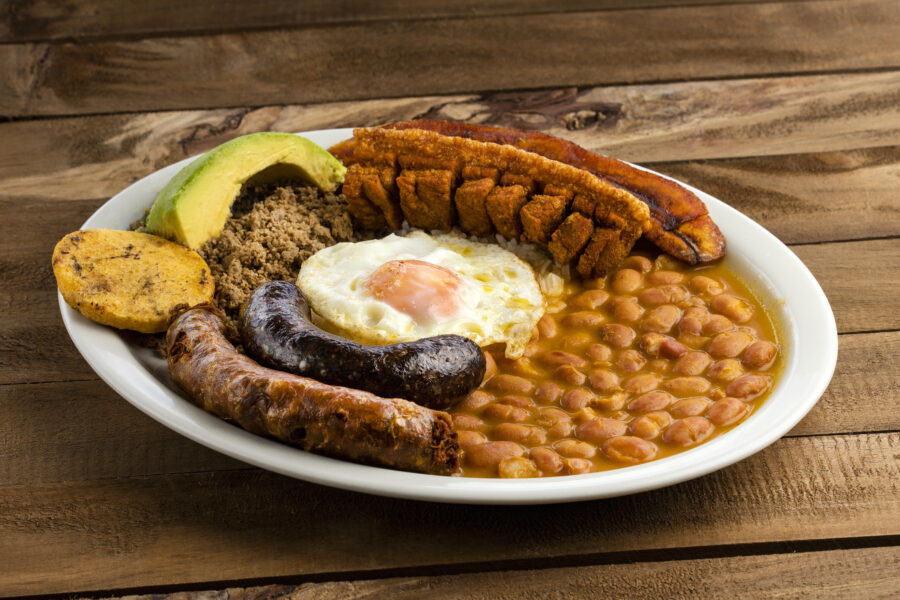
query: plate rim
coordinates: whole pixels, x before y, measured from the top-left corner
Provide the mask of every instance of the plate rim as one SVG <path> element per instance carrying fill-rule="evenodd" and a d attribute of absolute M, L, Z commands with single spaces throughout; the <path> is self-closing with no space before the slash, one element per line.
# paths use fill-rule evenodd
<path fill-rule="evenodd" d="M 742 254 L 732 259 L 743 264 L 738 275 L 756 278 L 749 287 L 762 285 L 777 304 L 768 310 L 778 322 L 786 364 L 769 399 L 745 421 L 722 436 L 672 456 L 642 464 L 589 474 L 519 480 L 487 479 L 418 474 L 359 464 L 313 454 L 245 431 L 203 411 L 172 389 L 175 384 L 162 382 L 136 359 L 134 344 L 127 344 L 115 329 L 91 322 L 67 305 L 58 291 L 61 318 L 73 343 L 97 375 L 128 402 L 161 424 L 200 444 L 248 464 L 321 485 L 391 497 L 438 502 L 476 504 L 544 504 L 598 499 L 642 492 L 687 481 L 726 467 L 759 452 L 782 437 L 816 405 L 830 382 L 837 362 L 838 336 L 833 312 L 821 286 L 795 253 L 761 225 L 715 197 L 678 180 L 640 166 L 633 166 L 681 184 L 701 198 L 716 222 L 740 225 L 744 233 L 726 233 L 731 254 L 734 242 L 748 237 L 762 244 L 757 260 L 786 269 L 793 276 L 786 282 L 803 290 L 803 311 L 790 306 L 774 283 L 786 281 L 782 274 L 765 270 Z M 100 206 L 80 228 L 123 226 L 102 225 L 103 218 L 117 209 L 148 209 L 153 197 L 146 204 L 136 205 L 146 191 L 160 188 L 177 170 L 197 157 L 192 156 L 160 169 L 129 185 Z M 298 132 L 324 146 L 352 136 L 352 127 Z M 130 350 L 118 357 L 90 342 L 95 337 Z M 773 402 L 795 390 L 802 392 L 799 401 L 772 409 Z M 767 428 L 761 415 L 781 412 L 781 419 Z M 799 370 L 806 375 L 802 386 L 788 384 Z M 818 329 L 817 335 L 810 334 L 810 326 Z"/>

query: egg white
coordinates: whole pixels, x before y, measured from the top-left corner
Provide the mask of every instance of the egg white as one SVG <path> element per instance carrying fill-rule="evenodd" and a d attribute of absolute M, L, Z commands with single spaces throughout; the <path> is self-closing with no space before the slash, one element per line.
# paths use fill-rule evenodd
<path fill-rule="evenodd" d="M 304 261 L 297 282 L 315 312 L 336 330 L 361 342 L 381 344 L 415 340 L 441 334 L 456 334 L 464 336 L 483 346 L 500 342 L 506 343 L 506 355 L 511 358 L 520 357 L 545 309 L 545 300 L 531 266 L 512 253 L 494 244 L 485 244 L 449 234 L 432 236 L 419 230 L 403 236 L 392 234 L 380 239 L 354 243 L 346 242 L 323 249 Z M 365 285 L 366 280 L 379 266 L 393 260 L 418 260 L 441 266 L 456 273 L 464 284 L 458 295 L 463 307 L 456 315 L 430 323 L 421 323 L 374 297 Z"/>

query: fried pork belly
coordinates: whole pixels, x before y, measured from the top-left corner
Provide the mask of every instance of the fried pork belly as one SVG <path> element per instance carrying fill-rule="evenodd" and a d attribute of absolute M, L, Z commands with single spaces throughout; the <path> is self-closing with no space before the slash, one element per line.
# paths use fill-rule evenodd
<path fill-rule="evenodd" d="M 349 167 L 343 188 L 351 213 L 361 227 L 374 229 L 388 225 L 396 229 L 401 214 L 412 226 L 430 230 L 448 230 L 456 226 L 470 234 L 481 236 L 497 233 L 508 239 L 519 239 L 544 245 L 561 265 L 571 263 L 584 277 L 598 277 L 617 264 L 650 225 L 650 214 L 647 206 L 630 193 L 586 171 L 507 144 L 496 144 L 418 129 L 394 129 L 384 127 L 355 129 L 353 144 L 342 143 L 332 149 Z M 393 183 L 385 178 L 396 171 Z"/>
<path fill-rule="evenodd" d="M 690 264 L 709 262 L 723 257 L 726 250 L 724 237 L 710 217 L 703 202 L 688 189 L 667 179 L 641 170 L 621 161 L 588 151 L 573 143 L 539 132 L 528 132 L 496 127 L 444 121 L 417 120 L 389 124 L 382 127 L 394 129 L 422 129 L 446 135 L 487 142 L 512 145 L 524 150 L 589 171 L 607 182 L 630 192 L 649 207 L 652 221 L 644 235 L 665 252 Z M 355 162 L 355 140 L 347 140 L 331 149 L 332 153 L 345 162 Z M 543 192 L 547 195 L 561 195 L 546 185 Z"/>

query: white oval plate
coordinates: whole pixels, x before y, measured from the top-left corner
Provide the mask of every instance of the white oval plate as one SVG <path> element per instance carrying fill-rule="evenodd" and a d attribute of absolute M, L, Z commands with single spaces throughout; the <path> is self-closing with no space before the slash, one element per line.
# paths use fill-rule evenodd
<path fill-rule="evenodd" d="M 703 200 L 728 240 L 727 264 L 742 277 L 768 307 L 782 335 L 784 370 L 770 398 L 746 421 L 728 433 L 698 447 L 667 458 L 610 471 L 582 475 L 520 480 L 485 479 L 424 475 L 366 466 L 311 454 L 247 432 L 210 415 L 189 402 L 170 379 L 165 362 L 146 349 L 127 343 L 116 330 L 87 320 L 58 297 L 63 321 L 76 347 L 99 376 L 130 403 L 159 422 L 196 442 L 245 462 L 292 477 L 339 488 L 394 497 L 456 503 L 499 504 L 525 504 L 565 502 L 618 496 L 663 487 L 707 474 L 739 461 L 773 443 L 800 421 L 816 403 L 831 379 L 837 358 L 837 331 L 831 308 L 820 286 L 802 262 L 781 242 L 757 223 L 708 194 L 690 187 Z M 104 203 L 84 224 L 83 228 L 127 229 L 130 223 L 142 216 L 164 184 L 192 159 L 186 159 L 143 178 Z M 308 132 L 301 134 L 325 148 L 352 135 L 351 128 Z"/>

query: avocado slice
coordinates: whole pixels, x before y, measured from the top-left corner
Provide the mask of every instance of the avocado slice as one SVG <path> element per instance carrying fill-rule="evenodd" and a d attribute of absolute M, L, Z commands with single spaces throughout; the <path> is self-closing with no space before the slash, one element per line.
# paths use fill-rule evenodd
<path fill-rule="evenodd" d="M 218 236 L 230 214 L 230 209 L 245 182 L 260 177 L 297 177 L 325 191 L 334 191 L 343 181 L 346 168 L 328 152 L 309 140 L 289 133 L 263 132 L 238 137 L 207 152 L 179 171 L 158 194 L 147 218 L 146 227 L 152 233 L 178 241 L 195 250 L 208 240 Z"/>

